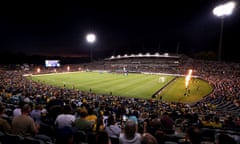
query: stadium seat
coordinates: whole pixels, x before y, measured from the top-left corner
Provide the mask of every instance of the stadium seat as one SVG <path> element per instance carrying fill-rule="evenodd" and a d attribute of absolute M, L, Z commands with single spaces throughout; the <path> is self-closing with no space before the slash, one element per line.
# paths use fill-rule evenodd
<path fill-rule="evenodd" d="M 2 144 L 24 144 L 23 140 L 25 139 L 21 136 L 20 135 L 16 135 L 7 133 L 3 136 L 5 137 L 2 137 L 2 142 L 1 140 Z"/>
<path fill-rule="evenodd" d="M 202 135 L 203 141 L 207 141 L 214 142 L 215 138 L 215 130 L 210 128 L 203 128 L 201 129 L 202 131 Z"/>
<path fill-rule="evenodd" d="M 177 142 L 167 141 L 165 142 L 163 143 L 165 144 L 179 144 Z"/>
<path fill-rule="evenodd" d="M 88 144 L 96 144 L 97 142 L 96 137 L 96 133 L 92 132 L 88 132 L 87 137 L 88 141 L 87 139 Z"/>
<path fill-rule="evenodd" d="M 119 138 L 114 138 L 110 137 L 111 143 L 114 144 L 119 144 Z"/>
<path fill-rule="evenodd" d="M 23 142 L 25 143 L 23 144 L 46 144 L 41 140 L 29 137 L 25 137 L 27 138 L 24 138 Z"/>
<path fill-rule="evenodd" d="M 79 131 L 79 130 L 75 132 L 74 136 L 74 140 L 75 144 L 77 144 L 82 143 L 80 144 L 84 143 L 87 143 L 87 134 L 83 131 Z"/>

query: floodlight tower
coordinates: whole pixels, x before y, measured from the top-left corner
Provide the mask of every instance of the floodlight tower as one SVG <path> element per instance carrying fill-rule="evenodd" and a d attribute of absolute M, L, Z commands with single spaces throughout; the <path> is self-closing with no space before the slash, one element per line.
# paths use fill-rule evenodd
<path fill-rule="evenodd" d="M 218 57 L 218 61 L 221 61 L 221 57 L 222 45 L 223 29 L 224 25 L 224 18 L 227 16 L 231 15 L 236 5 L 237 4 L 233 1 L 232 1 L 216 6 L 213 10 L 213 14 L 216 16 L 221 18 L 220 34 L 219 41 Z"/>
<path fill-rule="evenodd" d="M 90 33 L 86 35 L 86 41 L 91 44 L 95 43 L 96 39 L 96 35 L 92 33 Z M 92 50 L 93 52 L 92 48 L 93 49 L 91 46 L 90 51 L 90 60 L 92 63 L 93 57 L 93 53 Z"/>

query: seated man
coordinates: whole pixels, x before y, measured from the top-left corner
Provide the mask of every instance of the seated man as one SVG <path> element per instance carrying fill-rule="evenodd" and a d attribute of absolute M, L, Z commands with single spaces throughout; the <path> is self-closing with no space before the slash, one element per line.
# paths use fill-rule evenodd
<path fill-rule="evenodd" d="M 93 131 L 93 127 L 92 123 L 88 120 L 86 119 L 87 115 L 88 115 L 87 110 L 81 110 L 80 114 L 80 118 L 75 120 L 73 124 L 73 127 L 77 130 L 86 132 Z"/>
<path fill-rule="evenodd" d="M 122 144 L 141 144 L 141 134 L 139 133 L 137 133 L 136 128 L 136 123 L 134 121 L 130 120 L 128 120 L 125 125 L 124 133 L 121 133 L 119 139 L 119 143 Z"/>
<path fill-rule="evenodd" d="M 26 104 L 25 104 L 22 109 L 22 114 L 19 116 L 14 117 L 12 121 L 12 130 L 13 134 L 15 134 L 20 135 L 25 137 L 28 136 L 34 136 L 38 133 L 38 129 L 39 127 L 29 115 L 30 111 L 31 113 L 31 109 L 30 105 Z"/>
<path fill-rule="evenodd" d="M 72 107 L 69 105 L 65 105 L 63 108 L 63 113 L 58 115 L 55 121 L 55 125 L 57 128 L 66 127 L 64 126 L 72 127 L 72 125 L 75 120 L 75 115 L 72 114 Z"/>

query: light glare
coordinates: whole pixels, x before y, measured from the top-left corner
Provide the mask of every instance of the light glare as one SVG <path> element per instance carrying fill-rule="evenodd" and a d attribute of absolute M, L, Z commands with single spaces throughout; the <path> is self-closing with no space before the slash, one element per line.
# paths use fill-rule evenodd
<path fill-rule="evenodd" d="M 229 2 L 218 6 L 213 9 L 213 14 L 219 17 L 221 17 L 227 15 L 231 15 L 235 7 L 236 3 L 234 2 Z"/>
<path fill-rule="evenodd" d="M 95 42 L 96 38 L 95 34 L 88 34 L 86 37 L 87 42 L 91 43 Z"/>

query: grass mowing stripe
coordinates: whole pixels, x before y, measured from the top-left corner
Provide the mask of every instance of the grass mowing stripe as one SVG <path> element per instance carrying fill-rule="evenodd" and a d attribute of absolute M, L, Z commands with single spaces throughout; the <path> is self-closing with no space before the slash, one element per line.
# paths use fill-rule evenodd
<path fill-rule="evenodd" d="M 155 90 L 150 87 L 149 86 L 150 84 L 147 85 L 146 82 L 151 82 L 152 79 L 154 81 L 159 78 L 155 76 L 151 77 L 153 76 L 143 76 L 148 78 L 146 79 L 140 79 L 138 82 L 134 81 L 131 83 L 128 84 L 131 86 L 125 87 L 124 87 L 121 89 L 118 90 L 123 94 L 121 95 L 130 96 L 134 96 L 134 95 L 138 97 L 145 97 L 149 98 L 156 90 L 155 88 Z M 147 87 L 149 87 L 149 89 L 151 88 L 151 90 L 147 91 L 144 89 Z"/>
<path fill-rule="evenodd" d="M 108 76 L 110 77 L 108 77 L 103 80 L 103 78 L 99 78 L 94 81 L 93 80 L 91 81 L 86 82 L 85 85 L 85 86 L 89 86 L 94 87 L 99 85 L 103 85 L 104 83 L 107 84 L 111 85 L 115 83 L 119 83 L 121 81 L 125 81 L 124 76 L 120 77 Z"/>
<path fill-rule="evenodd" d="M 149 77 L 142 77 L 136 78 L 134 79 L 129 76 L 124 83 L 119 83 L 119 85 L 114 89 L 118 91 L 122 91 L 122 92 L 127 90 L 131 87 L 133 86 L 135 87 L 139 86 L 137 85 L 140 84 L 145 83 L 143 82 L 149 79 Z"/>
<path fill-rule="evenodd" d="M 128 96 L 129 95 L 131 96 L 133 94 L 138 95 L 139 92 L 142 93 L 144 92 L 144 89 L 141 87 L 144 87 L 143 84 L 150 79 L 147 76 L 146 78 L 142 77 L 143 78 L 134 79 L 130 81 L 127 82 L 127 86 L 126 84 L 122 84 L 121 87 L 120 87 L 116 90 L 121 91 L 122 95 Z M 147 97 L 148 97 L 148 95 L 144 95 Z M 146 88 L 146 85 L 145 86 Z"/>
<path fill-rule="evenodd" d="M 166 76 L 166 79 L 169 79 L 167 80 L 163 83 L 159 83 L 158 80 L 159 77 L 154 77 L 151 79 L 147 81 L 145 81 L 143 85 L 139 85 L 135 88 L 133 88 L 131 92 L 138 93 L 139 93 L 139 97 L 141 97 L 142 98 L 147 96 L 147 98 L 151 98 L 154 93 L 156 92 L 162 87 L 169 81 L 174 77 L 172 77 Z M 141 90 L 141 93 L 138 92 Z"/>
<path fill-rule="evenodd" d="M 106 85 L 102 84 L 104 85 L 95 86 L 96 89 L 100 89 L 100 90 L 105 87 L 105 90 L 109 90 L 109 92 L 112 91 L 114 93 L 119 93 L 117 92 L 124 93 L 125 90 L 123 89 L 128 89 L 127 91 L 129 91 L 129 88 L 130 86 L 134 85 L 136 86 L 136 79 L 134 79 L 131 77 L 125 76 L 127 77 L 123 77 L 123 80 L 113 81 L 110 86 L 109 84 Z M 141 79 L 138 79 L 137 81 L 141 81 Z M 120 96 L 124 96 L 126 95 L 122 95 Z"/>

